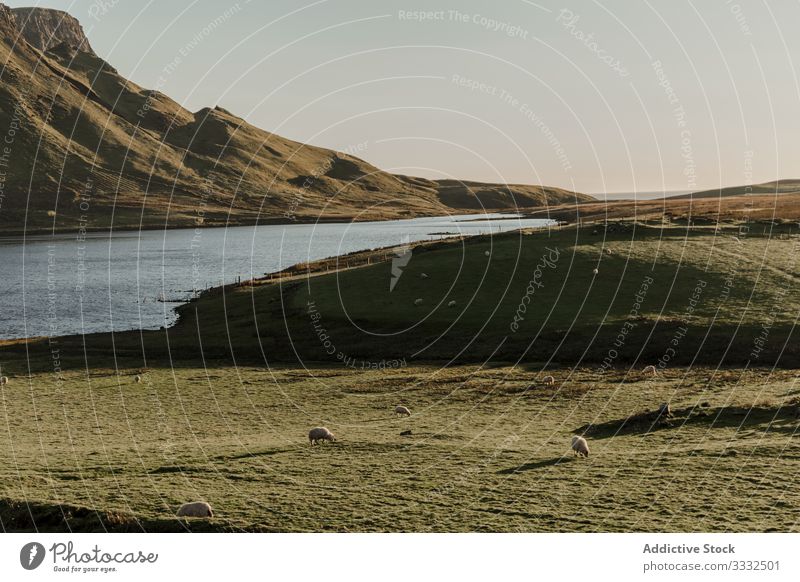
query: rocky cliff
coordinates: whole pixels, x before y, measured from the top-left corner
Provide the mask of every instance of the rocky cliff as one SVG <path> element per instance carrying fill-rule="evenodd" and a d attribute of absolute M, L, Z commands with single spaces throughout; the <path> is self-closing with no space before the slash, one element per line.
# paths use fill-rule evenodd
<path fill-rule="evenodd" d="M 85 52 L 94 53 L 79 21 L 67 13 L 59 10 L 40 8 L 17 8 L 11 10 L 17 26 L 23 37 L 28 43 L 42 51 L 46 51 L 63 43 L 70 47 L 76 48 Z"/>

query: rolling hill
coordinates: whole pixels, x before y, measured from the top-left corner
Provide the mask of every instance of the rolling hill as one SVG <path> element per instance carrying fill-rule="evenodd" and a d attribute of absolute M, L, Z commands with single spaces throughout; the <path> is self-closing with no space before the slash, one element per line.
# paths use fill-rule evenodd
<path fill-rule="evenodd" d="M 321 220 L 376 220 L 469 211 L 541 207 L 592 200 L 591 196 L 543 186 L 488 184 L 430 180 L 387 173 L 354 156 L 293 141 L 260 129 L 218 106 L 190 112 L 161 92 L 147 90 L 126 79 L 93 51 L 78 22 L 64 12 L 40 8 L 10 9 L 0 3 L 0 81 L 0 130 L 8 140 L 0 155 L 0 234 L 26 231 L 165 227 Z"/>
<path fill-rule="evenodd" d="M 770 195 L 777 195 L 796 194 L 800 193 L 800 180 L 796 179 L 784 179 L 760 184 L 736 186 L 714 189 L 666 197 L 670 200 L 710 198 L 719 198 L 741 196 Z"/>

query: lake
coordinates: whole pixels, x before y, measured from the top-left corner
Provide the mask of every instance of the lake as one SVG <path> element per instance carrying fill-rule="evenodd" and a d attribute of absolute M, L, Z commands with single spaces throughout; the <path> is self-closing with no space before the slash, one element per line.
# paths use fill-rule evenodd
<path fill-rule="evenodd" d="M 176 322 L 175 307 L 189 300 L 195 291 L 260 276 L 300 263 L 357 251 L 443 237 L 443 233 L 468 235 L 494 233 L 528 227 L 546 226 L 553 221 L 494 214 L 439 217 L 380 222 L 292 225 L 265 225 L 245 227 L 137 231 L 91 236 L 79 241 L 77 235 L 44 235 L 0 239 L 0 339 L 159 328 Z"/>

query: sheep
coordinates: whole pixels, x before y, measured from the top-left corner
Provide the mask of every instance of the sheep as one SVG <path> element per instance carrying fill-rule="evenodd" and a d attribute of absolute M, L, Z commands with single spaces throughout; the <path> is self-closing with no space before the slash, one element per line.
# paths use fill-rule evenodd
<path fill-rule="evenodd" d="M 644 368 L 642 372 L 643 374 L 647 374 L 652 376 L 656 376 L 657 375 L 657 371 L 655 366 L 653 365 L 649 365 Z"/>
<path fill-rule="evenodd" d="M 335 436 L 330 430 L 325 427 L 317 427 L 310 430 L 308 435 L 309 439 L 311 445 L 319 444 L 320 441 L 327 441 L 334 442 L 336 441 Z"/>
<path fill-rule="evenodd" d="M 430 277 L 425 273 L 421 273 L 420 277 L 423 279 L 427 279 Z"/>
<path fill-rule="evenodd" d="M 594 275 L 598 275 L 599 274 L 599 270 L 596 268 L 594 268 L 593 271 L 592 271 Z"/>
<path fill-rule="evenodd" d="M 419 298 L 415 300 L 414 303 L 415 306 L 419 306 L 423 304 L 423 299 L 421 298 Z"/>
<path fill-rule="evenodd" d="M 548 386 L 551 386 L 555 384 L 555 380 L 553 376 L 549 375 L 543 378 L 543 383 Z"/>
<path fill-rule="evenodd" d="M 9 381 L 8 377 L 4 376 L 3 376 L 1 377 L 0 378 L 0 386 L 8 385 Z"/>
<path fill-rule="evenodd" d="M 411 412 L 410 411 L 407 407 L 400 405 L 399 405 L 395 407 L 395 414 L 398 415 L 411 416 Z"/>
<path fill-rule="evenodd" d="M 588 444 L 585 438 L 578 436 L 572 436 L 571 447 L 575 456 L 580 456 L 589 457 L 589 449 Z"/>
<path fill-rule="evenodd" d="M 658 412 L 658 416 L 661 417 L 666 417 L 671 416 L 671 408 L 669 403 L 668 402 L 666 403 L 662 403 L 659 407 Z"/>
<path fill-rule="evenodd" d="M 134 382 L 137 383 L 137 384 L 142 382 L 142 379 L 140 375 L 135 375 L 134 378 Z"/>
<path fill-rule="evenodd" d="M 486 257 L 490 257 L 491 256 L 491 252 L 488 250 L 486 250 L 485 253 L 484 253 Z"/>
<path fill-rule="evenodd" d="M 455 300 L 452 300 L 448 302 L 447 306 L 449 307 L 453 307 L 457 304 Z"/>
<path fill-rule="evenodd" d="M 612 254 L 612 250 L 610 248 L 606 247 L 605 250 L 606 254 L 610 255 Z"/>
<path fill-rule="evenodd" d="M 213 512 L 211 507 L 207 502 L 200 501 L 196 502 L 186 503 L 181 505 L 177 512 L 177 517 L 213 517 Z"/>

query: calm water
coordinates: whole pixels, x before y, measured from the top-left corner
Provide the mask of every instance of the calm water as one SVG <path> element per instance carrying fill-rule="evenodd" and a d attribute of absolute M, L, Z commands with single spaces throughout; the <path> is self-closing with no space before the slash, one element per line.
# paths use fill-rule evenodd
<path fill-rule="evenodd" d="M 696 190 L 665 190 L 661 191 L 641 191 L 619 192 L 606 192 L 592 193 L 600 201 L 609 200 L 652 200 L 679 195 L 687 194 Z"/>
<path fill-rule="evenodd" d="M 370 223 L 291 225 L 127 232 L 80 241 L 73 235 L 0 239 L 0 339 L 139 329 L 155 329 L 175 323 L 174 308 L 191 297 L 194 291 L 274 272 L 297 263 L 356 251 L 441 237 L 443 233 L 480 234 L 548 224 L 546 220 L 521 219 L 515 216 L 489 215 L 486 220 L 475 220 L 475 215 Z"/>

